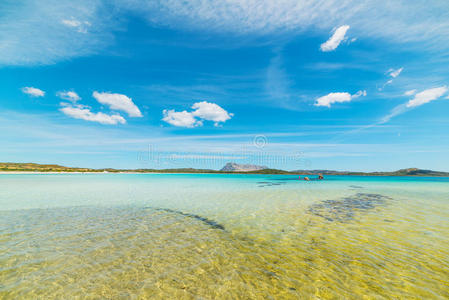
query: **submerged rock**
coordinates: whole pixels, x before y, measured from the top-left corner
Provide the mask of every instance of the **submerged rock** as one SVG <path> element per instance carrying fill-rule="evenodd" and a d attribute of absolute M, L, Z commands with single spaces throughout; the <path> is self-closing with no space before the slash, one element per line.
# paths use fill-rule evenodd
<path fill-rule="evenodd" d="M 350 197 L 346 197 L 340 200 L 326 200 L 309 207 L 308 212 L 314 215 L 319 216 L 329 221 L 347 222 L 348 221 L 353 220 L 356 213 L 373 209 L 378 206 L 386 204 L 386 201 L 391 199 L 390 197 L 378 194 L 366 193 L 358 193 L 355 195 Z"/>

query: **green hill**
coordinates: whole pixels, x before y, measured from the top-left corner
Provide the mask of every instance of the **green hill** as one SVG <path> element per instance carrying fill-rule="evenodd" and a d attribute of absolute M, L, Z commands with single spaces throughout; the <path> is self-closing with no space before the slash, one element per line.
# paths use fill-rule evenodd
<path fill-rule="evenodd" d="M 0 163 L 0 171 L 18 171 L 41 172 L 84 172 L 97 171 L 92 169 L 86 168 L 74 168 L 62 166 L 54 164 L 47 164 L 25 163 Z"/>

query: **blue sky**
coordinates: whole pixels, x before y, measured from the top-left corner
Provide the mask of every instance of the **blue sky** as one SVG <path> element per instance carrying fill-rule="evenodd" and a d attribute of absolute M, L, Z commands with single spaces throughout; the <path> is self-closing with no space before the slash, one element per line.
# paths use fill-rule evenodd
<path fill-rule="evenodd" d="M 399 1 L 383 6 L 376 1 L 254 1 L 142 1 L 138 0 L 92 1 L 7 1 L 0 3 L 0 161 L 50 163 L 72 166 L 130 168 L 165 168 L 190 167 L 219 169 L 228 161 L 260 164 L 282 169 L 392 170 L 411 167 L 449 171 L 449 54 L 449 3 L 445 1 Z"/>

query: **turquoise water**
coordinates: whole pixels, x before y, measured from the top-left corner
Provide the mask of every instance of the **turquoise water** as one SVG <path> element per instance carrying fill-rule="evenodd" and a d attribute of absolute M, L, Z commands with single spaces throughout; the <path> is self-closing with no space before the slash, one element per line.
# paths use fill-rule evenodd
<path fill-rule="evenodd" d="M 278 299 L 313 298 L 448 298 L 449 294 L 449 178 L 327 176 L 324 181 L 298 181 L 297 176 L 281 175 L 161 174 L 1 174 L 0 179 L 0 298 L 70 298 L 74 297 L 113 298 L 257 299 L 270 297 Z"/>

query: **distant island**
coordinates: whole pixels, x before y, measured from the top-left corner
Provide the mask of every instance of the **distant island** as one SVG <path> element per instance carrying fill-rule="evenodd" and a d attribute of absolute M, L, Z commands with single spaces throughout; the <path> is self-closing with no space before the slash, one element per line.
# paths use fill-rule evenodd
<path fill-rule="evenodd" d="M 112 173 L 204 173 L 227 174 L 286 174 L 295 175 L 342 175 L 365 176 L 422 176 L 449 177 L 449 172 L 443 172 L 413 168 L 402 169 L 391 172 L 358 172 L 344 171 L 322 170 L 300 170 L 288 171 L 276 169 L 271 169 L 264 166 L 231 163 L 227 163 L 221 170 L 186 168 L 164 169 L 115 169 L 111 168 L 97 169 L 88 168 L 68 167 L 52 164 L 20 163 L 0 163 L 0 172 L 64 172 L 81 173 L 86 172 L 99 173 L 103 173 L 107 172 Z"/>
<path fill-rule="evenodd" d="M 269 168 L 265 166 L 261 166 L 249 164 L 239 164 L 231 162 L 229 162 L 219 171 L 224 172 L 242 172 L 259 171 L 269 169 Z"/>

